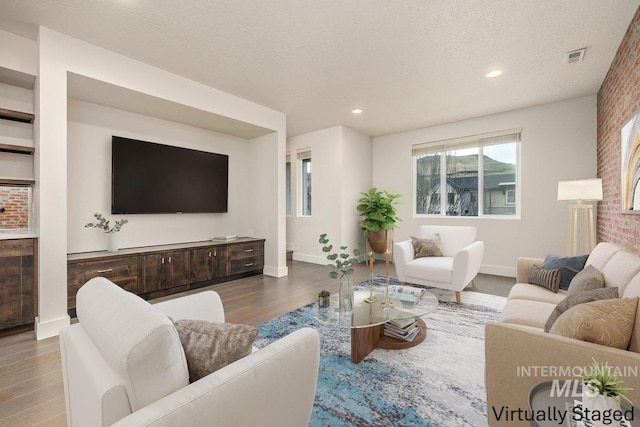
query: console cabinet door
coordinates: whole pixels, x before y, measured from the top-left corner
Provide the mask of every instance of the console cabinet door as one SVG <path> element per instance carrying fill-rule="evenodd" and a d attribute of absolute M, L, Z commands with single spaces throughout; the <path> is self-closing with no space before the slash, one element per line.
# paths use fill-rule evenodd
<path fill-rule="evenodd" d="M 178 251 L 170 251 L 165 256 L 166 280 L 168 288 L 185 285 L 191 283 L 190 258 L 190 250 L 180 250 Z"/>
<path fill-rule="evenodd" d="M 226 275 L 221 269 L 220 259 L 223 259 L 224 255 L 226 252 L 226 248 L 222 246 L 215 246 L 211 247 L 205 247 L 192 250 L 190 262 L 192 270 L 192 282 L 195 283 L 211 280 Z"/>
<path fill-rule="evenodd" d="M 139 293 L 143 294 L 161 290 L 166 288 L 165 271 L 165 258 L 164 254 L 157 253 L 140 256 L 142 260 L 140 263 L 140 274 L 141 282 L 139 285 Z"/>
<path fill-rule="evenodd" d="M 0 329 L 24 325 L 31 323 L 35 320 L 35 248 L 33 239 L 0 240 Z"/>

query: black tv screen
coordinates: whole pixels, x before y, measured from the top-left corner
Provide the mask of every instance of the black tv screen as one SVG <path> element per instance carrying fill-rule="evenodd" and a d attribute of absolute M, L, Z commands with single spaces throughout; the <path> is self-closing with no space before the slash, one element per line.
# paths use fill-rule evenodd
<path fill-rule="evenodd" d="M 112 214 L 202 213 L 218 213 L 227 212 L 228 204 L 228 156 L 225 155 L 112 136 Z"/>

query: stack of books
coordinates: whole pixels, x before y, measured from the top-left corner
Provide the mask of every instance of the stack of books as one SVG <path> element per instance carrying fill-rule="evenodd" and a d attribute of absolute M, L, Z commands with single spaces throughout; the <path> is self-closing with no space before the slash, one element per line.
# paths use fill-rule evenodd
<path fill-rule="evenodd" d="M 396 320 L 392 320 L 388 322 L 384 325 L 384 335 L 394 338 L 403 340 L 408 342 L 412 342 L 420 331 L 416 318 L 408 318 L 410 319 Z"/>

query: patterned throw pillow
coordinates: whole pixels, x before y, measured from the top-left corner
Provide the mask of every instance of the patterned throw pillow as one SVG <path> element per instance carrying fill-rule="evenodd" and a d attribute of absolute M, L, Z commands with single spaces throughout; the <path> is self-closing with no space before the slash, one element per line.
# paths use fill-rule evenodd
<path fill-rule="evenodd" d="M 572 295 L 591 290 L 596 289 L 604 288 L 604 276 L 597 268 L 592 265 L 586 267 L 573 278 L 567 290 L 567 295 Z"/>
<path fill-rule="evenodd" d="M 560 269 L 547 270 L 534 265 L 531 269 L 529 273 L 528 279 L 528 283 L 536 285 L 541 286 L 550 290 L 556 294 L 558 290 L 560 285 Z"/>
<path fill-rule="evenodd" d="M 173 321 L 180 338 L 186 357 L 189 373 L 189 381 L 193 382 L 251 353 L 253 343 L 258 333 L 255 327 L 244 325 L 225 323 L 217 323 L 199 320 L 182 320 Z"/>
<path fill-rule="evenodd" d="M 435 233 L 435 234 L 423 237 L 411 237 L 411 239 L 414 249 L 415 254 L 414 258 L 427 257 L 443 257 L 441 247 L 440 237 L 439 233 Z"/>
<path fill-rule="evenodd" d="M 577 293 L 572 295 L 568 295 L 565 299 L 558 303 L 554 310 L 549 317 L 545 325 L 545 332 L 549 332 L 552 326 L 559 317 L 565 312 L 575 306 L 589 302 L 600 300 L 619 298 L 618 288 L 616 287 L 595 289 Z"/>
<path fill-rule="evenodd" d="M 602 300 L 581 304 L 570 309 L 560 316 L 551 328 L 550 333 L 620 349 L 626 349 L 629 344 L 634 325 L 638 301 L 638 297 L 629 298 Z"/>

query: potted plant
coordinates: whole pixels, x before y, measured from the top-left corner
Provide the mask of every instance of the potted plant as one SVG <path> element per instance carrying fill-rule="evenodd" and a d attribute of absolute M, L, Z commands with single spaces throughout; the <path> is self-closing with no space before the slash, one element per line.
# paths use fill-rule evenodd
<path fill-rule="evenodd" d="M 361 229 L 365 231 L 365 235 L 374 253 L 385 253 L 388 246 L 388 230 L 394 229 L 396 222 L 401 220 L 397 215 L 397 211 L 395 205 L 401 194 L 392 194 L 384 190 L 380 191 L 374 187 L 365 192 L 361 193 L 362 197 L 358 200 L 358 204 L 356 208 L 360 215 L 364 217 L 360 224 Z"/>
<path fill-rule="evenodd" d="M 113 226 L 110 225 L 110 220 L 107 220 L 103 215 L 99 213 L 95 213 L 94 216 L 98 222 L 92 222 L 85 224 L 85 228 L 97 228 L 102 230 L 108 234 L 108 251 L 113 252 L 117 252 L 118 248 L 117 238 L 116 233 L 120 231 L 124 225 L 124 224 L 128 223 L 128 219 L 121 219 L 114 222 Z"/>
<path fill-rule="evenodd" d="M 329 307 L 330 303 L 330 292 L 325 290 L 322 290 L 318 295 L 318 305 L 319 307 L 324 308 Z"/>
<path fill-rule="evenodd" d="M 364 261 L 368 258 L 360 252 L 359 248 L 354 248 L 350 254 L 347 246 L 340 246 L 339 251 L 335 251 L 325 232 L 319 236 L 319 243 L 323 245 L 322 251 L 327 254 L 326 259 L 330 261 L 327 265 L 331 269 L 329 273 L 329 278 L 340 280 L 339 299 L 339 311 L 347 313 L 352 312 L 353 302 L 353 292 L 352 275 L 354 271 L 353 266 Z"/>
<path fill-rule="evenodd" d="M 583 392 L 582 403 L 583 413 L 591 423 L 591 425 L 597 426 L 606 425 L 602 420 L 603 411 L 620 409 L 620 398 L 628 399 L 625 393 L 631 389 L 622 385 L 622 381 L 612 374 L 607 363 L 597 363 L 594 358 L 591 368 L 586 372 L 582 379 L 583 387 Z"/>

